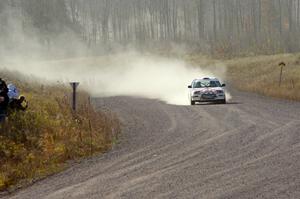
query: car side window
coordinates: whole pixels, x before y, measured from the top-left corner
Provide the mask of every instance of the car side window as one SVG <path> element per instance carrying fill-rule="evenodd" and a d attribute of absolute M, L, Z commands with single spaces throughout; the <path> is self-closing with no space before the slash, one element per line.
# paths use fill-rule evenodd
<path fill-rule="evenodd" d="M 217 83 L 214 81 L 210 81 L 210 87 L 217 87 Z"/>
<path fill-rule="evenodd" d="M 210 87 L 221 87 L 221 85 L 219 81 L 210 81 Z"/>
<path fill-rule="evenodd" d="M 196 88 L 196 86 L 197 82 L 195 81 L 193 81 L 192 84 L 192 88 Z"/>
<path fill-rule="evenodd" d="M 199 88 L 199 82 L 197 82 L 195 81 L 193 85 L 193 88 Z"/>

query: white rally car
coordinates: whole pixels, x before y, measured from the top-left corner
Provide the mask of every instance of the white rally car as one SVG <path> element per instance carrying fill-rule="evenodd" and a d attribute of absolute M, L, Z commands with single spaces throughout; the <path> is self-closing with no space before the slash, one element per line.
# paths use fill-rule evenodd
<path fill-rule="evenodd" d="M 211 77 L 204 77 L 206 78 L 201 78 L 193 80 L 192 85 L 188 86 L 189 90 L 189 98 L 191 105 L 195 105 L 196 102 L 214 102 L 219 103 L 226 104 L 226 97 L 224 87 L 226 86 L 225 84 L 221 84 L 219 80 L 217 78 Z"/>

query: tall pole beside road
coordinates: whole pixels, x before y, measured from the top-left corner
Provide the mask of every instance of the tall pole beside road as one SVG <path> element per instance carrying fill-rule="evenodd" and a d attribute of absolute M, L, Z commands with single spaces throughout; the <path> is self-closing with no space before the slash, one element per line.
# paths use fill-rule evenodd
<path fill-rule="evenodd" d="M 283 62 L 282 62 L 280 63 L 279 64 L 280 68 L 280 72 L 279 83 L 279 87 L 281 87 L 282 82 L 283 68 L 287 65 Z"/>
<path fill-rule="evenodd" d="M 70 84 L 73 90 L 72 99 L 72 108 L 75 113 L 76 111 L 77 97 L 77 87 L 79 86 L 79 82 L 71 82 Z"/>

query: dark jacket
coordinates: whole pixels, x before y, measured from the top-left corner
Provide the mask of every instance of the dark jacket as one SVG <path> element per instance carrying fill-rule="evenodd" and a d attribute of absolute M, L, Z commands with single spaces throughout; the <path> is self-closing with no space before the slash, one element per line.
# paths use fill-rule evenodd
<path fill-rule="evenodd" d="M 0 77 L 0 97 L 4 97 L 4 101 L 0 102 L 0 114 L 6 114 L 7 112 L 7 110 L 9 102 L 8 92 L 8 88 L 5 81 L 3 81 Z"/>
<path fill-rule="evenodd" d="M 9 98 L 6 91 L 3 91 L 0 93 L 0 97 L 4 97 L 4 101 L 0 102 L 0 114 L 6 114 L 9 102 Z"/>

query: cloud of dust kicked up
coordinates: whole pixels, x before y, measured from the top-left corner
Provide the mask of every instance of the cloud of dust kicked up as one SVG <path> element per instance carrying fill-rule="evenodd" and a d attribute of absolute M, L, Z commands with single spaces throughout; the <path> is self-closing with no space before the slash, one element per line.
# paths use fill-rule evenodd
<path fill-rule="evenodd" d="M 19 64 L 14 62 L 6 63 L 7 68 L 19 71 L 26 74 L 33 75 L 46 81 L 53 83 L 59 81 L 67 82 L 72 81 L 81 81 L 81 87 L 86 89 L 95 97 L 122 96 L 132 96 L 143 97 L 162 100 L 170 104 L 183 105 L 188 105 L 188 87 L 192 80 L 198 77 L 209 76 L 215 76 L 223 80 L 226 72 L 226 67 L 220 64 L 214 67 L 214 72 L 203 70 L 199 67 L 194 67 L 190 66 L 180 59 L 159 57 L 151 55 L 144 55 L 134 52 L 129 53 L 123 53 L 100 57 L 78 58 L 58 61 L 30 62 Z"/>
<path fill-rule="evenodd" d="M 56 36 L 50 48 L 44 46 L 39 42 L 40 34 L 35 27 L 31 27 L 29 35 L 24 32 L 22 27 L 22 18 L 12 9 L 9 13 L 5 12 L 0 15 L 0 20 L 6 19 L 7 23 L 6 29 L 8 34 L 4 35 L 0 35 L 0 40 L 2 44 L 0 47 L 0 69 L 15 70 L 27 75 L 32 75 L 41 80 L 43 84 L 62 82 L 77 81 L 81 82 L 81 88 L 84 88 L 90 92 L 93 97 L 121 96 L 119 95 L 143 97 L 155 99 L 159 99 L 171 104 L 183 105 L 188 104 L 188 90 L 187 86 L 197 77 L 210 76 L 215 76 L 224 81 L 226 73 L 226 67 L 221 64 L 214 64 L 210 71 L 201 69 L 201 67 L 193 67 L 189 65 L 182 60 L 177 58 L 169 58 L 148 54 L 143 54 L 133 51 L 117 48 L 117 52 L 123 52 L 103 56 L 85 57 L 88 53 L 86 46 L 72 31 L 65 30 L 60 34 Z M 174 46 L 174 51 L 186 51 L 182 48 Z M 65 59 L 65 58 L 70 56 L 83 58 L 79 58 Z M 206 63 L 205 58 L 202 65 L 203 67 Z M 43 61 L 51 59 L 55 61 Z M 57 60 L 58 56 L 62 60 Z"/>

